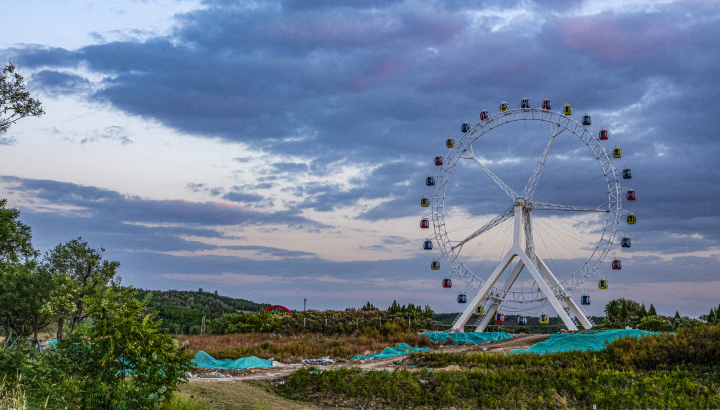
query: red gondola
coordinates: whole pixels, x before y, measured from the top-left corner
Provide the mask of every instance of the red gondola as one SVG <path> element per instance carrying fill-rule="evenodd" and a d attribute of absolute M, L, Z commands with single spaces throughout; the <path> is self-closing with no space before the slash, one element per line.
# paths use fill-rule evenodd
<path fill-rule="evenodd" d="M 602 128 L 599 134 L 599 139 L 602 140 L 608 140 L 609 136 L 609 132 L 603 128 Z"/>
<path fill-rule="evenodd" d="M 442 284 L 443 288 L 451 288 L 452 286 L 452 280 L 448 278 L 444 278 L 446 279 L 443 279 Z"/>
<path fill-rule="evenodd" d="M 484 110 L 482 110 L 480 114 L 480 119 L 484 121 L 487 120 L 488 120 L 489 116 L 488 111 Z"/>
<path fill-rule="evenodd" d="M 551 108 L 551 102 L 549 99 L 545 99 L 542 104 L 542 109 L 545 110 L 550 110 Z"/>
<path fill-rule="evenodd" d="M 497 313 L 495 316 L 495 323 L 504 323 L 504 314 L 502 313 Z"/>
<path fill-rule="evenodd" d="M 631 189 L 627 191 L 626 195 L 626 199 L 628 200 L 632 200 L 632 201 L 636 200 L 636 194 L 634 190 Z"/>
<path fill-rule="evenodd" d="M 440 166 L 443 165 L 443 160 L 441 156 L 436 156 L 434 162 L 434 163 L 436 166 Z"/>
<path fill-rule="evenodd" d="M 612 261 L 612 269 L 615 270 L 620 270 L 622 269 L 622 265 L 620 260 L 615 259 L 615 260 Z"/>
<path fill-rule="evenodd" d="M 427 219 L 422 219 L 420 223 L 420 227 L 424 229 L 428 229 L 429 227 L 429 220 Z"/>

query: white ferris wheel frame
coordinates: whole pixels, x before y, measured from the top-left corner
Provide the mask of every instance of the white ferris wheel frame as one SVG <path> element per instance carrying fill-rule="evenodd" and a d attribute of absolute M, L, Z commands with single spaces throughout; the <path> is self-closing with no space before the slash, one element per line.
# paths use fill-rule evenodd
<path fill-rule="evenodd" d="M 467 285 L 480 291 L 452 328 L 461 330 L 475 306 L 486 301 L 493 301 L 476 331 L 482 331 L 499 305 L 506 302 L 523 303 L 549 301 L 564 321 L 570 330 L 576 330 L 579 323 L 586 328 L 592 327 L 592 322 L 585 316 L 571 297 L 571 290 L 581 286 L 586 279 L 592 275 L 602 276 L 600 266 L 614 242 L 619 230 L 621 216 L 625 214 L 622 209 L 622 188 L 620 184 L 620 176 L 612 161 L 611 156 L 597 137 L 581 124 L 562 114 L 548 110 L 532 108 L 521 108 L 498 113 L 477 124 L 460 138 L 445 158 L 436 179 L 433 197 L 432 212 L 435 239 L 440 248 L 440 252 L 452 269 Z M 570 131 L 588 147 L 601 165 L 607 186 L 608 202 L 597 208 L 590 208 L 530 202 L 535 190 L 555 137 L 565 131 Z M 602 234 L 589 259 L 575 272 L 564 280 L 558 281 L 541 258 L 535 254 L 530 215 L 533 210 L 547 210 L 577 212 L 594 212 L 606 215 Z M 517 194 L 488 169 L 474 155 L 472 145 L 483 135 L 497 127 L 513 122 L 527 120 L 543 121 L 555 125 L 547 145 L 521 196 Z M 445 195 L 452 171 L 460 159 L 474 160 L 479 166 L 513 201 L 513 205 L 462 241 L 451 241 L 448 236 L 445 221 Z M 481 279 L 466 266 L 459 255 L 463 245 L 510 218 L 515 218 L 515 230 L 511 250 L 488 280 Z M 529 270 L 538 284 L 538 289 L 529 291 L 512 291 L 511 287 L 523 267 Z M 519 259 L 518 263 L 503 287 L 496 287 L 495 283 L 514 257 Z M 519 226 L 524 225 L 526 250 L 520 249 Z M 569 310 L 575 314 L 576 321 L 569 316 Z"/>

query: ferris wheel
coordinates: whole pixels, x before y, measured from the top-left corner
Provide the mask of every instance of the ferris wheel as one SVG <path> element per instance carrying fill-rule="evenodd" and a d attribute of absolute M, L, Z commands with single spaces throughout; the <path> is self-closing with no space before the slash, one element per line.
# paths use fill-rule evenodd
<path fill-rule="evenodd" d="M 480 122 L 473 126 L 466 122 L 461 125 L 462 135 L 457 139 L 447 138 L 448 154 L 436 156 L 434 162 L 440 172 L 426 178 L 426 186 L 434 188 L 431 197 L 422 197 L 421 204 L 432 212 L 421 220 L 421 228 L 435 228 L 422 245 L 426 251 L 438 246 L 441 258 L 432 259 L 431 269 L 445 272 L 442 287 L 452 288 L 451 276 L 460 278 L 467 291 L 478 291 L 471 301 L 462 291 L 456 299 L 466 307 L 452 327 L 460 332 L 471 317 L 478 316 L 476 331 L 483 331 L 491 321 L 504 323 L 504 312 L 517 312 L 519 325 L 527 324 L 526 313 L 542 311 L 540 323 L 547 323 L 546 307 L 554 309 L 570 331 L 581 325 L 587 329 L 594 326 L 573 297 L 573 290 L 581 291 L 580 305 L 590 305 L 590 296 L 585 286 L 594 275 L 599 289 L 607 289 L 608 281 L 603 273 L 604 263 L 620 235 L 620 249 L 631 247 L 631 239 L 620 231 L 622 221 L 630 225 L 636 224 L 636 216 L 622 208 L 623 199 L 635 201 L 636 191 L 621 186 L 621 180 L 632 179 L 632 172 L 627 166 L 619 172 L 612 160 L 622 158 L 622 150 L 617 146 L 608 151 L 601 142 L 609 140 L 609 131 L 602 128 L 595 134 L 589 130 L 593 120 L 586 113 L 580 122 L 571 119 L 572 107 L 567 103 L 561 112 L 552 112 L 550 99 L 544 100 L 541 108 L 531 108 L 528 99 L 524 97 L 518 109 L 510 109 L 506 102 L 502 102 L 499 113 L 491 116 L 485 109 L 480 114 Z M 608 268 L 614 271 L 622 269 L 621 259 L 614 257 Z"/>

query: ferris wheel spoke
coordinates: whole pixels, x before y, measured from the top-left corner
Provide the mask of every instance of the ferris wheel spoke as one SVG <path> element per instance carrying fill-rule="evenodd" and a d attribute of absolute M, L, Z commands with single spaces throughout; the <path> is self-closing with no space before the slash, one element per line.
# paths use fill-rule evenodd
<path fill-rule="evenodd" d="M 465 239 L 461 241 L 455 245 L 451 247 L 451 250 L 456 250 L 454 249 L 460 248 L 469 241 L 486 232 L 510 218 L 514 216 L 514 207 L 510 207 L 505 211 L 501 214 L 497 216 L 490 221 Z"/>
<path fill-rule="evenodd" d="M 536 188 L 543 168 L 545 164 L 550 151 L 552 145 L 556 137 L 563 132 L 565 128 L 560 129 L 559 123 L 553 131 L 551 123 L 551 137 L 545 149 L 541 158 L 538 162 L 534 171 L 523 192 L 523 199 L 531 200 L 534 194 Z"/>
<path fill-rule="evenodd" d="M 540 210 L 561 211 L 584 212 L 608 213 L 611 211 L 608 209 L 604 209 L 600 207 L 596 208 L 577 207 L 575 206 L 552 204 L 532 202 L 532 210 Z"/>
<path fill-rule="evenodd" d="M 486 167 L 482 163 L 476 159 L 472 150 L 472 146 L 470 146 L 471 151 L 470 156 L 466 157 L 459 157 L 465 159 L 470 159 L 476 162 L 481 168 L 513 201 L 519 197 L 517 193 L 508 186 Z"/>

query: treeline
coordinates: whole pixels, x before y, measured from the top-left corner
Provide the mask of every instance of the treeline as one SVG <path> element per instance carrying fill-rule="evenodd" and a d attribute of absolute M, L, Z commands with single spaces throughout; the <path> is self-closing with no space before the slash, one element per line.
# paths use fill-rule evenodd
<path fill-rule="evenodd" d="M 654 306 L 651 304 L 649 309 L 646 309 L 645 305 L 632 300 L 620 298 L 611 301 L 605 306 L 606 319 L 603 327 L 608 328 L 624 328 L 628 327 L 651 331 L 672 331 L 679 328 L 694 327 L 704 324 L 702 320 L 690 318 L 686 316 L 681 316 L 677 311 L 674 317 L 664 316 L 658 315 Z M 711 322 L 708 318 L 708 324 L 715 324 L 717 320 Z M 711 315 L 715 312 L 712 308 L 710 311 Z"/>
<path fill-rule="evenodd" d="M 165 333 L 193 335 L 201 333 L 203 317 L 206 324 L 205 333 L 211 333 L 210 324 L 225 315 L 235 313 L 239 311 L 254 312 L 262 311 L 271 305 L 219 295 L 217 292 L 205 292 L 202 288 L 197 291 L 180 291 L 176 290 L 160 291 L 153 291 L 138 289 L 137 298 L 143 300 L 151 294 L 148 306 L 158 312 L 153 320 L 161 320 L 160 329 Z"/>

